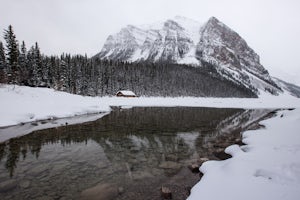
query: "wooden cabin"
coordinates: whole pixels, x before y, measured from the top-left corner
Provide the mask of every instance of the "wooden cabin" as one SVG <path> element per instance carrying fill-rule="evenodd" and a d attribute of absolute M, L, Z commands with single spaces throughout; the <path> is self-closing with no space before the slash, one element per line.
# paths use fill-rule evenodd
<path fill-rule="evenodd" d="M 118 91 L 116 94 L 117 97 L 137 97 L 135 93 L 131 91 L 127 90 L 120 90 L 122 91 Z"/>

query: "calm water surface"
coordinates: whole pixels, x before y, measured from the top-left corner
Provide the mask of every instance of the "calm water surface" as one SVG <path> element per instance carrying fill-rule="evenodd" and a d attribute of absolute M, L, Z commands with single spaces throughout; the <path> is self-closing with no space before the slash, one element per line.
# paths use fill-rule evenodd
<path fill-rule="evenodd" d="M 37 131 L 32 133 L 0 144 L 0 199 L 94 199 L 160 199 L 159 188 L 163 185 L 170 187 L 173 193 L 173 199 L 184 199 L 188 195 L 187 191 L 199 180 L 199 175 L 191 172 L 187 166 L 198 161 L 202 157 L 207 157 L 211 159 L 217 159 L 214 153 L 237 141 L 240 136 L 240 132 L 267 114 L 269 110 L 254 110 L 174 107 L 172 108 L 136 108 L 121 110 L 116 110 L 96 121 L 87 123 Z"/>

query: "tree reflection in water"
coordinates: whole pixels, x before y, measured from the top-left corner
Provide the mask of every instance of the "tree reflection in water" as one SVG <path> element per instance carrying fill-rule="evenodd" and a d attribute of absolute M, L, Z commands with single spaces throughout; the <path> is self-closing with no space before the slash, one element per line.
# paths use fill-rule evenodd
<path fill-rule="evenodd" d="M 168 108 L 145 107 L 147 108 L 137 108 L 116 110 L 100 119 L 92 122 L 37 131 L 32 133 L 0 144 L 0 181 L 8 179 L 3 174 L 7 171 L 10 177 L 17 180 L 21 177 L 30 179 L 31 174 L 37 174 L 49 182 L 56 181 L 50 174 L 57 169 L 59 174 L 58 166 L 62 165 L 60 173 L 69 173 L 64 180 L 68 184 L 68 178 L 75 176 L 77 184 L 86 181 L 87 185 L 83 186 L 78 186 L 71 180 L 75 185 L 73 189 L 79 191 L 90 185 L 105 179 L 122 181 L 127 184 L 132 179 L 155 176 L 171 176 L 176 173 L 192 159 L 211 156 L 214 149 L 214 141 L 221 142 L 233 134 L 239 135 L 241 130 L 245 129 L 253 122 L 265 116 L 269 110 L 253 110 L 229 109 L 172 107 Z M 80 174 L 79 172 L 84 165 L 87 169 Z M 38 173 L 31 172 L 31 168 L 37 168 Z M 98 175 L 91 171 L 101 169 Z M 39 167 L 39 162 L 43 163 L 43 167 Z M 16 193 L 24 190 L 20 187 Z M 17 168 L 20 173 L 15 173 Z M 86 177 L 91 177 L 89 182 Z M 72 190 L 71 194 L 77 194 Z M 31 193 L 27 190 L 29 197 Z M 63 160 L 66 164 L 61 164 Z M 65 172 L 66 168 L 70 170 Z M 106 175 L 111 173 L 115 175 Z"/>

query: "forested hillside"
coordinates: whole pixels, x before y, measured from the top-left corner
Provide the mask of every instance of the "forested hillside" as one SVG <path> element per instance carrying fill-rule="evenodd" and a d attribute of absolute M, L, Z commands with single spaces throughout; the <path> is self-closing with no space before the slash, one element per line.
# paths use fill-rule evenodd
<path fill-rule="evenodd" d="M 218 73 L 213 65 L 205 62 L 202 63 L 202 67 L 196 68 L 185 65 L 166 63 L 137 62 L 133 63 L 127 62 L 108 60 L 102 60 L 98 58 L 88 58 L 88 56 L 64 54 L 60 56 L 47 56 L 42 54 L 37 42 L 28 51 L 24 41 L 20 44 L 15 35 L 11 25 L 4 32 L 5 48 L 3 43 L 0 41 L 0 82 L 5 83 L 23 85 L 35 87 L 50 87 L 59 90 L 75 94 L 97 96 L 110 95 L 114 95 L 118 90 L 127 89 L 134 91 L 137 95 L 154 96 L 204 96 L 227 97 L 256 97 L 255 88 L 248 88 L 233 82 L 226 79 Z"/>

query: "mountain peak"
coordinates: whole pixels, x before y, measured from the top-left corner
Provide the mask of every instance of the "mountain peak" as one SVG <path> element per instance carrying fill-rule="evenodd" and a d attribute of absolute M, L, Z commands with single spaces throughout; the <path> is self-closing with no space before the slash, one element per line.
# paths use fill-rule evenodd
<path fill-rule="evenodd" d="M 213 16 L 209 18 L 209 19 L 204 26 L 210 26 L 216 28 L 216 27 L 230 29 L 231 31 L 231 29 L 215 17 Z"/>
<path fill-rule="evenodd" d="M 118 33 L 108 38 L 101 51 L 97 56 L 103 59 L 108 59 L 130 61 L 168 62 L 172 63 L 185 64 L 201 67 L 203 62 L 210 63 L 221 73 L 225 76 L 230 77 L 231 81 L 240 83 L 241 82 L 249 88 L 260 88 L 261 90 L 276 91 L 280 90 L 271 78 L 265 68 L 260 64 L 258 55 L 249 47 L 244 39 L 237 33 L 221 22 L 215 17 L 211 17 L 206 23 L 202 24 L 196 21 L 180 16 L 175 16 L 173 19 L 147 26 L 134 26 L 130 25 L 124 28 Z"/>
<path fill-rule="evenodd" d="M 216 23 L 221 22 L 215 17 L 213 16 L 209 18 L 208 22 Z"/>
<path fill-rule="evenodd" d="M 175 21 L 171 20 L 167 20 L 164 24 L 164 27 L 167 29 L 177 30 L 178 29 L 182 30 L 183 28 Z"/>

